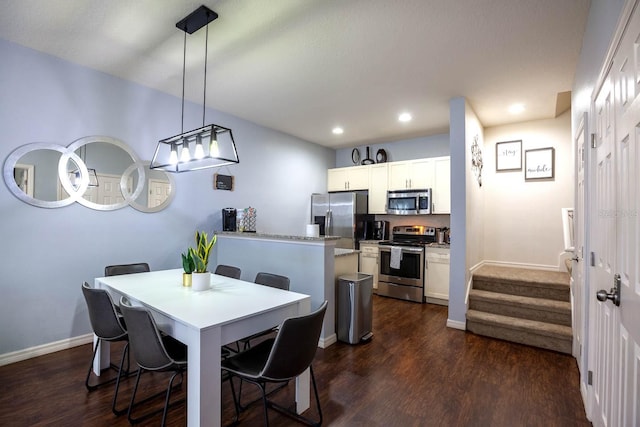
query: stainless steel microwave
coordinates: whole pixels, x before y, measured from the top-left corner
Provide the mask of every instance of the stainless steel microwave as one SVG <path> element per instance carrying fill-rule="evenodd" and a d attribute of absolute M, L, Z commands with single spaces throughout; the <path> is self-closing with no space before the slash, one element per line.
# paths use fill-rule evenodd
<path fill-rule="evenodd" d="M 409 190 L 389 191 L 387 199 L 387 214 L 402 215 L 410 215 L 431 214 L 432 200 L 432 189 L 423 189 L 421 190 Z"/>

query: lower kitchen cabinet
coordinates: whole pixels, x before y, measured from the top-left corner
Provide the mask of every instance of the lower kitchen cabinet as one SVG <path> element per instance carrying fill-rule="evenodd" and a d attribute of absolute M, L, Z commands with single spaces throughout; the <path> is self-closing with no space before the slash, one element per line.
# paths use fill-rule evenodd
<path fill-rule="evenodd" d="M 424 294 L 426 302 L 444 305 L 448 305 L 449 295 L 449 279 L 450 251 L 450 247 L 426 247 L 425 252 L 425 283 Z"/>
<path fill-rule="evenodd" d="M 360 242 L 360 256 L 359 260 L 360 264 L 359 272 L 372 275 L 373 277 L 373 286 L 374 292 L 377 290 L 379 269 L 378 262 L 379 256 L 378 241 L 369 243 L 365 242 Z"/>

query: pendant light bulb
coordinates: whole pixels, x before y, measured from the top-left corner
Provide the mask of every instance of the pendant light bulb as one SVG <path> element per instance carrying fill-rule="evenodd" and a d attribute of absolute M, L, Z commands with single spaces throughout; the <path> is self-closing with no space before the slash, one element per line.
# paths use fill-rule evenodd
<path fill-rule="evenodd" d="M 204 158 L 204 152 L 202 144 L 202 140 L 201 135 L 197 135 L 196 138 L 196 144 L 194 157 L 199 160 L 200 159 Z"/>
<path fill-rule="evenodd" d="M 219 148 L 215 130 L 212 133 L 210 148 L 210 156 L 213 157 L 219 157 L 220 153 L 219 152 Z"/>
<path fill-rule="evenodd" d="M 172 144 L 171 149 L 171 151 L 169 159 L 169 163 L 172 165 L 174 165 L 178 163 L 178 161 L 177 148 L 175 144 Z"/>
<path fill-rule="evenodd" d="M 180 159 L 181 162 L 189 162 L 191 159 L 188 142 L 185 138 L 183 141 Z"/>

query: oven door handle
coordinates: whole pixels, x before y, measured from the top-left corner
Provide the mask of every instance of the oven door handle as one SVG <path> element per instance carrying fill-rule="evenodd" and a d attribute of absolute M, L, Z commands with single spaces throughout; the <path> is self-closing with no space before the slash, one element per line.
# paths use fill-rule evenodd
<path fill-rule="evenodd" d="M 402 247 L 402 251 L 404 252 L 421 253 L 425 250 L 421 247 Z M 381 245 L 379 246 L 379 250 L 390 251 L 393 246 Z"/>

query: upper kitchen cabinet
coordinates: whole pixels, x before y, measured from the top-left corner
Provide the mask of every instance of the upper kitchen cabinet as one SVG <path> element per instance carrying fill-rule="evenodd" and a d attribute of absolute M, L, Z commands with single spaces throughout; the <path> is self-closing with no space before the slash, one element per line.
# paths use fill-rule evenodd
<path fill-rule="evenodd" d="M 388 170 L 388 190 L 392 191 L 397 190 L 412 190 L 433 188 L 435 184 L 435 172 L 434 159 L 433 158 L 422 159 L 389 163 Z"/>
<path fill-rule="evenodd" d="M 327 187 L 329 192 L 336 191 L 344 191 L 367 190 L 369 189 L 369 171 L 368 166 L 355 166 L 353 167 L 348 167 L 329 169 L 328 172 L 328 182 Z"/>
<path fill-rule="evenodd" d="M 435 180 L 433 188 L 432 203 L 432 214 L 450 214 L 451 206 L 451 192 L 450 169 L 450 156 L 434 158 L 434 178 Z"/>
<path fill-rule="evenodd" d="M 386 214 L 388 171 L 387 163 L 380 163 L 369 166 L 369 181 L 368 206 L 369 214 Z"/>

